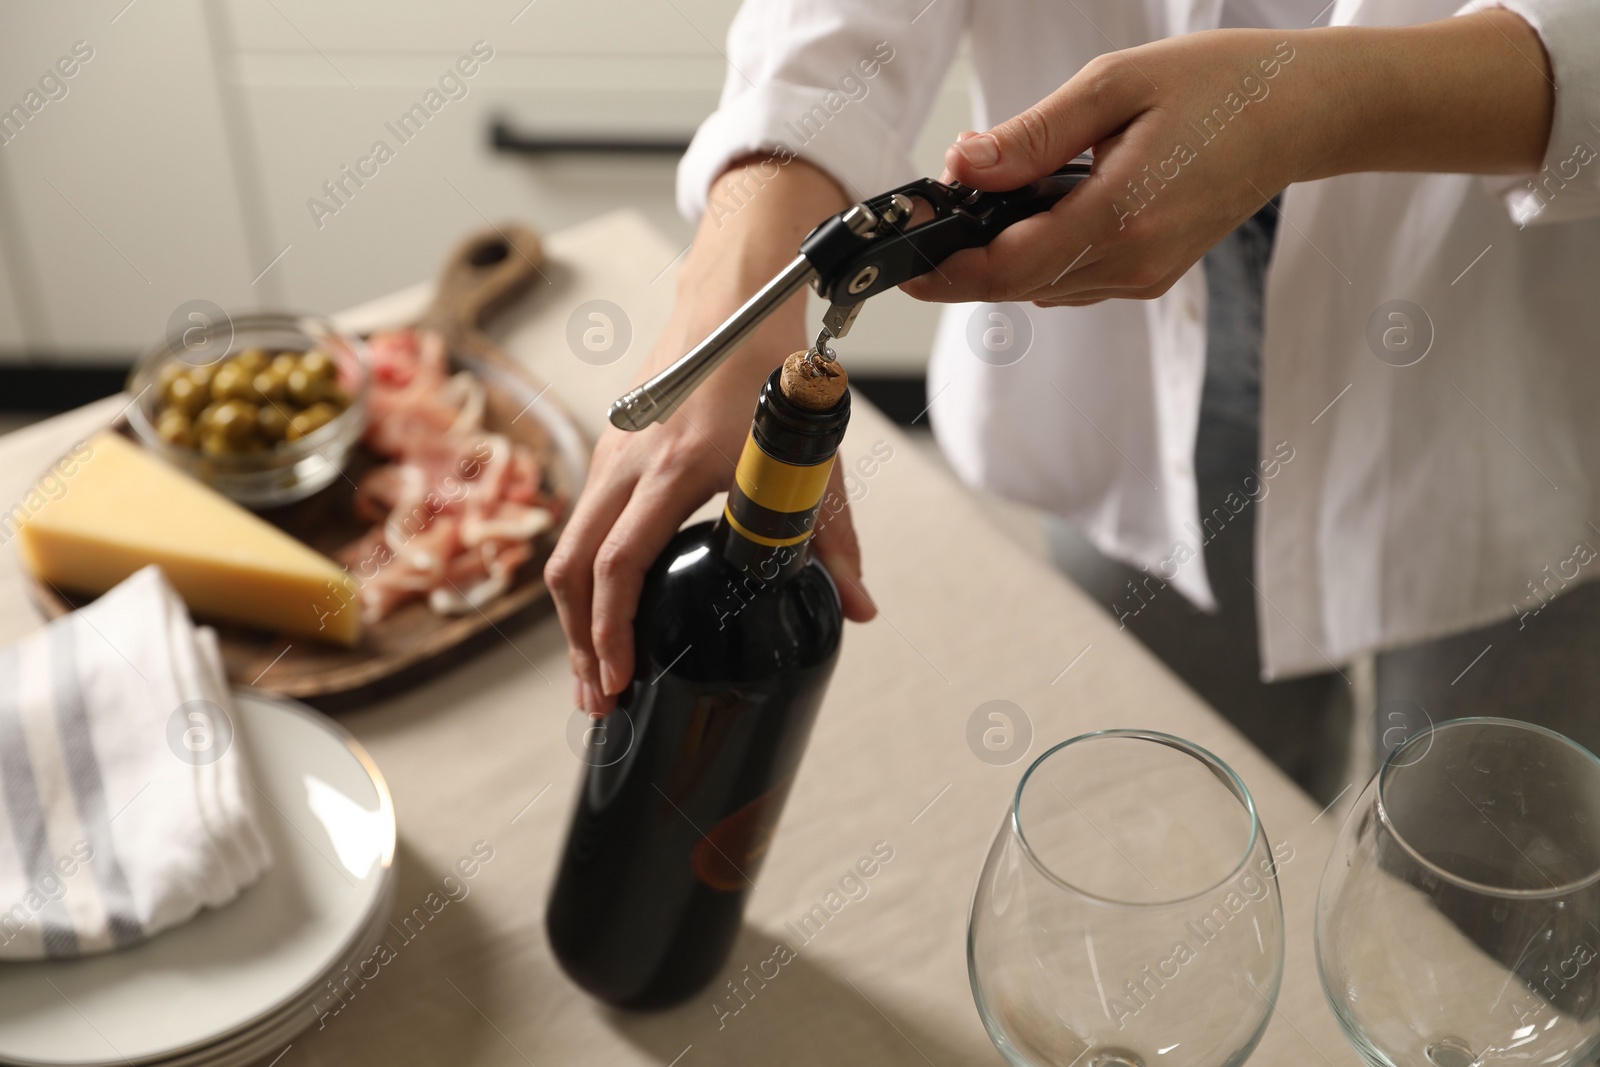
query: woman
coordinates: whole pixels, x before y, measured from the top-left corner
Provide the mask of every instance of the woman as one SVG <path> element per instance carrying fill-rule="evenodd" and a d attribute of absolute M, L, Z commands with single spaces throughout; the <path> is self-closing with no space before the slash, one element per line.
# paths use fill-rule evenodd
<path fill-rule="evenodd" d="M 1244 545 L 1229 634 L 1270 679 L 1315 675 L 1337 690 L 1352 655 L 1379 651 L 1380 729 L 1391 746 L 1425 720 L 1488 712 L 1537 718 L 1594 746 L 1600 739 L 1600 656 L 1572 654 L 1600 637 L 1600 603 L 1580 583 L 1594 573 L 1591 487 L 1600 471 L 1600 429 L 1581 407 L 1600 395 L 1600 363 L 1587 351 L 1600 326 L 1594 282 L 1600 249 L 1600 9 L 1587 0 L 1502 0 L 1462 8 L 1443 0 L 1225 0 L 1132 4 L 1114 0 L 943 0 L 854 4 L 836 0 L 748 0 L 729 34 L 727 88 L 680 167 L 680 202 L 702 222 L 680 275 L 677 310 L 642 374 L 652 373 L 697 342 L 785 262 L 815 221 L 915 175 L 906 153 L 963 33 L 970 37 L 978 125 L 947 153 L 949 175 L 979 189 L 1015 188 L 1092 148 L 1096 172 L 1062 203 L 904 287 L 918 298 L 948 302 L 930 372 L 931 419 L 948 457 L 964 479 L 1071 519 L 1103 553 L 1139 569 L 1118 615 L 1135 628 L 1144 607 L 1188 601 L 1213 609 L 1217 562 Z M 598 444 L 592 481 L 546 571 L 567 633 L 581 706 L 603 711 L 630 678 L 632 617 L 644 570 L 689 512 L 726 485 L 759 380 L 809 338 L 800 300 L 773 318 L 670 422 L 634 436 L 609 431 Z M 1279 221 L 1264 287 L 1264 331 L 1257 354 L 1250 321 L 1207 351 L 1206 250 L 1233 239 L 1234 302 L 1251 300 Z M 851 524 L 843 517 L 815 538 L 852 619 L 872 617 Z M 1025 358 L 1006 364 L 969 345 L 969 325 L 1017 315 L 1033 337 Z"/>

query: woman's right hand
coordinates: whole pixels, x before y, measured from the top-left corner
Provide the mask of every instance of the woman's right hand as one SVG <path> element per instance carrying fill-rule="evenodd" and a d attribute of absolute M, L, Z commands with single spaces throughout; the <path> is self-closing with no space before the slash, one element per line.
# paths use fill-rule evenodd
<path fill-rule="evenodd" d="M 635 433 L 606 428 L 597 443 L 588 481 L 544 573 L 568 641 L 577 704 L 594 716 L 607 711 L 633 675 L 633 622 L 646 571 L 684 521 L 709 498 L 730 486 L 762 382 L 787 355 L 805 345 L 804 299 L 795 299 L 777 312 L 667 420 Z M 734 213 L 708 212 L 683 267 L 674 315 L 635 384 L 646 380 L 704 338 L 759 286 L 788 262 L 811 225 L 843 207 L 843 194 L 827 175 L 796 159 L 767 176 L 771 161 L 742 163 L 725 172 L 712 189 L 713 207 L 739 195 Z M 818 528 L 811 547 L 834 575 L 846 617 L 862 622 L 876 614 L 860 578 L 859 550 L 847 508 Z M 840 471 L 836 465 L 827 492 L 845 500 Z M 751 172 L 761 175 L 760 185 L 752 186 Z"/>

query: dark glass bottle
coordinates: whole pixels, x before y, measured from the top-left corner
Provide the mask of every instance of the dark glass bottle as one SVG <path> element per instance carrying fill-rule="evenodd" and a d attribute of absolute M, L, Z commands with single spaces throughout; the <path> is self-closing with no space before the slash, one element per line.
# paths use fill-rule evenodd
<path fill-rule="evenodd" d="M 825 569 L 810 557 L 807 544 L 850 411 L 847 389 L 826 409 L 809 408 L 785 395 L 781 368 L 766 380 L 722 517 L 680 530 L 648 572 L 635 619 L 635 675 L 587 751 L 608 753 L 591 758 L 548 906 L 546 925 L 553 952 L 569 976 L 592 995 L 617 1007 L 668 1007 L 696 993 L 716 974 L 731 948 L 839 651 L 843 623 L 837 591 Z"/>

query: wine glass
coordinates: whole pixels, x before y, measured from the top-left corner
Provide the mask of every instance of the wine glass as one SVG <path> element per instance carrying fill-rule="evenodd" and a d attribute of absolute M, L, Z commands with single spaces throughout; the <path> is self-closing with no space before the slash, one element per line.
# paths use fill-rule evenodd
<path fill-rule="evenodd" d="M 1492 718 L 1447 720 L 1397 746 L 1363 793 L 1344 825 L 1324 873 L 1317 908 L 1316 944 L 1319 971 L 1330 1006 L 1354 1047 L 1373 1067 L 1546 1067 L 1591 1062 L 1600 1044 L 1600 764 L 1588 751 L 1558 733 L 1522 722 Z"/>
<path fill-rule="evenodd" d="M 1053 747 L 1029 766 L 987 856 L 972 902 L 968 941 L 969 975 L 980 1014 L 994 1044 L 1015 1067 L 1233 1067 L 1248 1058 L 1270 1018 L 1282 978 L 1284 934 L 1273 855 L 1246 787 L 1230 768 L 1206 750 L 1174 736 L 1143 730 L 1112 730 L 1083 735 Z"/>

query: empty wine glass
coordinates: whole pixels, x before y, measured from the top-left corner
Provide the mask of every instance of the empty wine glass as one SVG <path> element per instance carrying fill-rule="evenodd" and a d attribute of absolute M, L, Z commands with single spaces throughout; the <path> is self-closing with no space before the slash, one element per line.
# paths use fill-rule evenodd
<path fill-rule="evenodd" d="M 1592 1062 L 1600 1041 L 1600 764 L 1587 750 L 1555 732 L 1510 719 L 1474 718 L 1445 721 L 1397 746 L 1362 794 L 1342 830 L 1322 878 L 1317 911 L 1317 957 L 1322 983 L 1333 1012 L 1358 1052 L 1374 1067 L 1547 1067 Z"/>
<path fill-rule="evenodd" d="M 977 1006 L 993 1043 L 1013 1066 L 1040 1067 L 1233 1067 L 1249 1056 L 1269 1020 L 1283 973 L 1283 922 L 1273 855 L 1247 789 L 1234 772 L 1209 752 L 1175 736 L 1140 730 L 1115 730 L 1083 735 L 1048 749 L 1025 772 L 978 880 L 970 915 L 968 945 L 969 973 Z"/>

